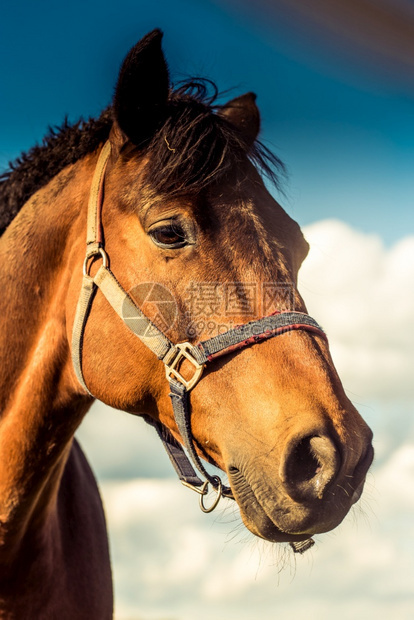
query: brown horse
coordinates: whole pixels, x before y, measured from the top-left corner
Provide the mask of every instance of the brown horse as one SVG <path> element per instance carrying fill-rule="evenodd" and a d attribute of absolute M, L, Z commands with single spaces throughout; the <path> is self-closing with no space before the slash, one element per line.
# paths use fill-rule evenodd
<path fill-rule="evenodd" d="M 210 352 L 204 375 L 191 392 L 191 433 L 192 450 L 225 471 L 245 524 L 254 534 L 270 541 L 296 543 L 337 526 L 360 496 L 368 467 L 372 461 L 371 432 L 346 396 L 333 365 L 324 333 L 306 314 L 305 304 L 295 288 L 298 269 L 308 250 L 299 228 L 268 193 L 258 171 L 281 165 L 256 141 L 260 119 L 253 94 L 244 95 L 220 107 L 207 97 L 201 81 L 172 90 L 161 46 L 161 32 L 153 31 L 132 49 L 121 68 L 113 104 L 98 120 L 65 127 L 20 159 L 1 183 L 2 214 L 0 311 L 1 315 L 0 536 L 0 618 L 101 620 L 112 617 L 112 587 L 105 520 L 95 479 L 73 436 L 95 397 L 116 408 L 149 417 L 179 441 L 185 441 L 175 419 L 163 362 L 147 346 L 142 330 L 137 336 L 105 288 L 94 290 L 102 272 L 112 281 L 113 291 L 128 291 L 149 318 L 168 335 L 167 344 L 210 338 L 213 330 L 255 320 L 240 339 L 241 328 L 228 332 L 233 340 L 219 360 Z M 98 164 L 95 204 L 102 207 L 82 277 L 90 188 Z M 201 349 L 188 344 L 190 355 L 168 371 L 171 385 L 192 376 Z M 82 286 L 82 282 L 93 289 L 81 322 L 79 340 L 72 336 Z M 156 287 L 165 292 L 164 315 L 148 294 Z M 261 294 L 275 290 L 273 307 L 264 309 Z M 268 309 L 270 328 L 256 321 Z M 100 163 L 106 139 L 106 177 Z M 77 374 L 71 360 L 80 345 Z M 228 302 L 224 309 L 216 305 L 222 294 Z M 280 291 L 289 291 L 292 307 Z M 218 494 L 222 486 L 213 478 Z"/>

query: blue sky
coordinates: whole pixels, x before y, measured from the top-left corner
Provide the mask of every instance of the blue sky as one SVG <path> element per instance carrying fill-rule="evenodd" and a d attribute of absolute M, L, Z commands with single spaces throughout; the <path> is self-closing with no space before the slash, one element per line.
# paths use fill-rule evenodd
<path fill-rule="evenodd" d="M 0 167 L 42 138 L 49 124 L 59 124 L 67 113 L 72 121 L 81 116 L 95 115 L 110 101 L 120 63 L 131 45 L 154 26 L 165 30 L 164 47 L 174 80 L 190 75 L 212 77 L 223 91 L 233 87 L 232 96 L 250 90 L 256 91 L 263 119 L 262 139 L 273 148 L 287 165 L 290 174 L 283 203 L 288 212 L 303 225 L 327 217 L 341 218 L 364 232 L 379 234 L 386 244 L 391 244 L 413 229 L 414 93 L 405 89 L 403 79 L 395 80 L 363 62 L 333 53 L 329 46 L 311 37 L 304 37 L 282 17 L 270 20 L 253 5 L 238 5 L 219 1 L 161 0 L 153 3 L 131 0 L 115 3 L 75 0 L 69 4 L 46 1 L 35 3 L 24 2 L 9 3 L 3 8 L 0 29 L 2 96 L 0 100 Z"/>

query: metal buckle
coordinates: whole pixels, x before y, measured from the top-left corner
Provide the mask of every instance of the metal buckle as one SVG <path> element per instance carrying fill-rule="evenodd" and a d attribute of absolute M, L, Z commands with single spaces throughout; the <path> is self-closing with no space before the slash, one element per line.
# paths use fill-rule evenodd
<path fill-rule="evenodd" d="M 83 268 L 83 275 L 88 278 L 92 279 L 89 273 L 89 261 L 95 257 L 99 254 L 102 258 L 103 263 L 103 267 L 107 268 L 109 262 L 108 255 L 101 246 L 94 251 L 87 254 L 84 261 Z"/>
<path fill-rule="evenodd" d="M 166 376 L 168 380 L 174 378 L 184 385 L 187 391 L 190 391 L 197 383 L 201 377 L 204 369 L 204 364 L 200 364 L 196 359 L 192 353 L 194 346 L 188 342 L 187 342 L 177 344 L 169 350 L 164 361 L 166 368 Z M 194 374 L 188 381 L 182 376 L 177 368 L 184 359 L 188 360 L 194 366 Z"/>
<path fill-rule="evenodd" d="M 217 506 L 223 494 L 223 489 L 221 479 L 217 476 L 212 477 L 216 480 L 217 484 L 216 496 L 213 502 L 210 506 L 206 507 L 204 503 L 204 496 L 208 494 L 208 489 L 209 481 L 206 480 L 200 488 L 196 486 L 181 479 L 182 484 L 187 487 L 195 491 L 200 495 L 199 499 L 199 503 L 201 510 L 205 513 L 209 513 L 213 511 Z"/>

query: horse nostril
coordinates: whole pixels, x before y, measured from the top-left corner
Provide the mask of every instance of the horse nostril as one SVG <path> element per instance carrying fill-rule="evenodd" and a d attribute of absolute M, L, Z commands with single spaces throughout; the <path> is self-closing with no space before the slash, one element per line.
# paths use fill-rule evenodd
<path fill-rule="evenodd" d="M 335 477 L 339 469 L 340 463 L 338 452 L 332 440 L 326 436 L 309 436 L 299 440 L 291 446 L 282 465 L 282 479 L 289 494 L 294 500 L 301 501 L 321 499 L 327 486 Z"/>

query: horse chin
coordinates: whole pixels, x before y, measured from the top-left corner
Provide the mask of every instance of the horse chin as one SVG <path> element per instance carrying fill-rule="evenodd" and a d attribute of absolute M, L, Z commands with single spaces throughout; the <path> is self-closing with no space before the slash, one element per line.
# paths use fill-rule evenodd
<path fill-rule="evenodd" d="M 351 506 L 336 506 L 334 511 L 326 510 L 324 503 L 319 501 L 317 506 L 310 506 L 299 504 L 284 494 L 264 489 L 263 482 L 259 485 L 254 485 L 249 482 L 242 472 L 233 467 L 229 472 L 229 478 L 233 494 L 238 504 L 244 525 L 255 535 L 270 542 L 299 542 L 307 539 L 314 535 L 327 532 L 335 528 L 343 519 Z M 362 487 L 358 496 L 355 492 L 353 500 L 357 501 L 362 491 Z"/>
<path fill-rule="evenodd" d="M 309 539 L 311 535 L 309 534 L 295 534 L 282 531 L 264 512 L 259 523 L 254 522 L 250 519 L 245 511 L 241 511 L 243 523 L 252 534 L 269 542 L 275 543 L 300 542 Z"/>

